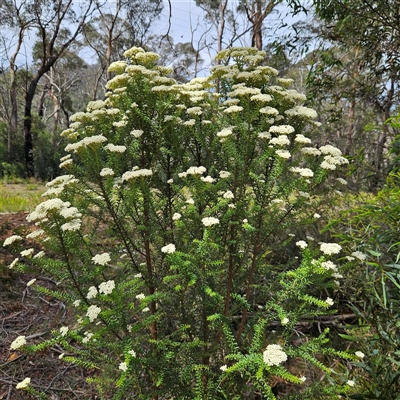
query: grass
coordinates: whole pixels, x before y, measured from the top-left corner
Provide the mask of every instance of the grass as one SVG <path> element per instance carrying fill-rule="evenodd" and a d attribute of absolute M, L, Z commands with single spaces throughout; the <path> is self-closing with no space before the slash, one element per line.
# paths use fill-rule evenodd
<path fill-rule="evenodd" d="M 0 183 L 0 213 L 28 211 L 33 211 L 38 204 L 43 201 L 42 194 L 46 189 L 43 183 L 37 182 L 27 181 L 22 183 Z"/>

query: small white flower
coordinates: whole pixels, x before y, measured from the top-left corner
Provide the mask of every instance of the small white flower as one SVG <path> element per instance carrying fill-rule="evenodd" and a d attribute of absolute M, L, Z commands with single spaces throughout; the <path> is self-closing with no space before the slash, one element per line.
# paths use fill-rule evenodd
<path fill-rule="evenodd" d="M 3 244 L 3 247 L 5 247 L 17 241 L 23 240 L 22 239 L 22 237 L 18 235 L 13 235 L 10 237 L 6 238 Z"/>
<path fill-rule="evenodd" d="M 342 247 L 338 244 L 334 243 L 321 243 L 320 245 L 320 249 L 324 254 L 328 255 L 337 254 L 341 251 Z"/>
<path fill-rule="evenodd" d="M 219 173 L 220 178 L 225 179 L 223 178 L 228 178 L 231 174 L 231 173 L 227 171 L 221 170 Z"/>
<path fill-rule="evenodd" d="M 303 375 L 300 379 L 300 380 L 303 384 L 306 380 L 306 377 L 304 376 Z"/>
<path fill-rule="evenodd" d="M 139 294 L 135 296 L 136 298 L 137 299 L 141 300 L 145 298 L 146 296 L 142 293 L 140 294 Z"/>
<path fill-rule="evenodd" d="M 94 334 L 91 332 L 86 332 L 88 331 L 84 332 L 85 337 L 82 339 L 82 343 L 88 343 L 90 339 L 91 339 Z"/>
<path fill-rule="evenodd" d="M 127 371 L 128 367 L 126 362 L 121 362 L 119 365 L 119 369 L 125 372 Z"/>
<path fill-rule="evenodd" d="M 142 312 L 149 312 L 150 311 L 149 307 L 146 307 L 142 309 Z"/>
<path fill-rule="evenodd" d="M 79 300 L 75 300 L 73 303 L 74 306 L 77 307 L 80 305 L 81 301 L 82 300 L 77 299 Z"/>
<path fill-rule="evenodd" d="M 316 219 L 322 218 L 321 217 L 321 215 L 317 213 L 314 213 L 313 217 Z"/>
<path fill-rule="evenodd" d="M 227 114 L 239 112 L 243 110 L 243 107 L 234 105 L 233 105 L 229 107 L 224 110 L 223 112 Z"/>
<path fill-rule="evenodd" d="M 273 145 L 277 145 L 281 146 L 290 145 L 290 141 L 287 135 L 280 135 L 277 137 L 272 138 L 269 142 L 269 144 Z"/>
<path fill-rule="evenodd" d="M 66 336 L 67 333 L 69 329 L 67 326 L 62 327 L 60 328 L 60 332 L 61 336 Z"/>
<path fill-rule="evenodd" d="M 234 197 L 234 193 L 233 195 L 232 191 L 229 190 L 227 191 L 223 194 L 223 198 L 226 199 L 233 199 Z"/>
<path fill-rule="evenodd" d="M 190 198 L 186 200 L 186 203 L 190 205 L 196 204 L 195 203 L 195 201 L 191 198 Z"/>
<path fill-rule="evenodd" d="M 308 247 L 308 245 L 305 241 L 301 240 L 301 241 L 296 242 L 296 246 L 300 247 L 298 248 L 304 249 Z"/>
<path fill-rule="evenodd" d="M 190 167 L 186 172 L 187 175 L 200 175 L 206 172 L 206 168 L 202 166 L 197 166 L 199 167 Z"/>
<path fill-rule="evenodd" d="M 133 350 L 129 350 L 128 352 L 132 357 L 136 357 L 136 352 Z"/>
<path fill-rule="evenodd" d="M 215 179 L 208 175 L 209 176 L 199 178 L 204 182 L 207 183 L 211 183 L 215 182 Z"/>
<path fill-rule="evenodd" d="M 326 261 L 321 263 L 321 267 L 322 267 L 327 270 L 332 270 L 336 272 L 338 271 L 336 270 L 338 270 L 336 265 L 331 261 Z"/>
<path fill-rule="evenodd" d="M 115 288 L 115 284 L 114 280 L 108 280 L 110 281 L 102 282 L 99 286 L 99 292 L 104 294 L 105 295 L 111 294 L 114 288 Z"/>
<path fill-rule="evenodd" d="M 167 180 L 168 185 L 169 184 L 172 184 L 174 182 L 173 179 L 171 179 Z"/>
<path fill-rule="evenodd" d="M 281 346 L 277 344 L 270 344 L 272 345 L 268 345 L 266 349 L 263 353 L 263 359 L 266 364 L 270 366 L 277 365 L 278 365 L 287 360 L 287 356 L 285 352 L 283 351 Z"/>
<path fill-rule="evenodd" d="M 103 168 L 100 172 L 100 176 L 106 177 L 107 176 L 112 176 L 114 175 L 114 171 L 110 168 Z"/>
<path fill-rule="evenodd" d="M 20 258 L 15 258 L 9 266 L 10 270 L 11 269 L 18 263 L 19 259 Z"/>
<path fill-rule="evenodd" d="M 365 261 L 367 257 L 366 254 L 363 253 L 359 251 L 354 251 L 356 252 L 351 253 L 351 256 L 353 256 L 361 261 Z"/>
<path fill-rule="evenodd" d="M 356 351 L 355 354 L 357 357 L 362 359 L 366 356 L 365 355 L 364 353 L 360 351 Z"/>
<path fill-rule="evenodd" d="M 101 311 L 101 308 L 95 305 L 91 305 L 88 309 L 86 315 L 88 317 L 89 317 L 90 322 L 93 322 L 98 316 Z"/>
<path fill-rule="evenodd" d="M 222 365 L 220 368 L 220 370 L 224 372 L 225 371 L 227 370 L 227 365 Z"/>
<path fill-rule="evenodd" d="M 281 320 L 281 324 L 283 325 L 287 325 L 289 323 L 289 319 L 286 317 L 285 317 Z"/>
<path fill-rule="evenodd" d="M 143 132 L 142 130 L 133 130 L 129 133 L 136 138 L 138 138 L 142 136 Z"/>
<path fill-rule="evenodd" d="M 31 257 L 34 252 L 34 250 L 35 249 L 31 248 L 20 252 L 20 255 L 23 257 Z"/>
<path fill-rule="evenodd" d="M 220 223 L 218 222 L 220 222 L 218 218 L 210 217 L 206 217 L 202 219 L 202 221 L 203 225 L 207 227 L 210 226 L 215 225 Z"/>
<path fill-rule="evenodd" d="M 223 129 L 219 132 L 217 133 L 217 137 L 224 138 L 229 136 L 232 135 L 232 130 L 228 128 L 225 128 Z"/>
<path fill-rule="evenodd" d="M 174 213 L 172 217 L 172 221 L 173 220 L 175 221 L 180 219 L 182 215 L 179 213 Z"/>
<path fill-rule="evenodd" d="M 168 254 L 171 254 L 175 252 L 176 250 L 176 246 L 173 244 L 169 244 L 161 248 L 161 252 Z"/>
<path fill-rule="evenodd" d="M 142 274 L 140 273 L 136 274 L 135 273 L 134 278 L 142 278 Z"/>
<path fill-rule="evenodd" d="M 353 380 L 349 380 L 345 383 L 348 385 L 352 387 L 356 386 L 355 385 L 355 381 Z"/>
<path fill-rule="evenodd" d="M 334 303 L 333 299 L 329 297 L 324 301 L 330 306 L 332 306 Z"/>
<path fill-rule="evenodd" d="M 10 348 L 10 350 L 15 350 L 23 346 L 27 343 L 26 341 L 26 337 L 24 336 L 19 336 L 11 343 Z"/>
<path fill-rule="evenodd" d="M 95 286 L 91 286 L 88 291 L 88 293 L 86 297 L 88 298 L 86 299 L 91 299 L 96 297 L 98 293 L 97 288 Z"/>
<path fill-rule="evenodd" d="M 109 261 L 110 263 L 111 259 L 109 253 L 101 253 L 103 254 L 98 254 L 93 257 L 92 258 L 92 262 L 93 260 L 94 264 L 101 265 L 106 265 Z"/>
<path fill-rule="evenodd" d="M 289 151 L 285 150 L 276 150 L 276 154 L 280 157 L 285 159 L 289 159 L 291 157 L 291 153 Z"/>
<path fill-rule="evenodd" d="M 40 251 L 32 258 L 39 259 L 37 258 L 42 258 L 45 254 L 45 252 L 44 251 Z"/>
<path fill-rule="evenodd" d="M 24 380 L 20 382 L 16 385 L 16 389 L 23 389 L 29 386 L 31 381 L 30 378 L 25 378 Z"/>

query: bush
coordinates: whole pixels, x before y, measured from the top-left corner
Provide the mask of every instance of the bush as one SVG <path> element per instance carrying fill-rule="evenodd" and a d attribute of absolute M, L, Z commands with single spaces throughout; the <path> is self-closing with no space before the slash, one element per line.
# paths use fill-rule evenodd
<path fill-rule="evenodd" d="M 218 54 L 222 64 L 213 68 L 210 76 L 179 85 L 167 75 L 172 71 L 156 64 L 158 56 L 134 47 L 125 53 L 127 60 L 113 63 L 109 70 L 117 74 L 108 84 L 107 100 L 88 103 L 87 111 L 71 117 L 72 125 L 61 134 L 70 141 L 60 165 L 69 173 L 50 182 L 46 200 L 27 218 L 40 228 L 30 235 L 44 245 L 47 253 L 24 250 L 21 256 L 55 278 L 63 290 L 53 291 L 34 284 L 35 289 L 60 298 L 77 309 L 78 322 L 61 328 L 52 339 L 40 344 L 22 344 L 25 351 L 37 351 L 57 343 L 66 351 L 63 360 L 100 371 L 91 381 L 97 386 L 100 398 L 125 399 L 204 399 L 275 398 L 273 386 L 277 378 L 304 388 L 316 398 L 333 398 L 350 392 L 352 384 L 323 364 L 326 357 L 342 357 L 352 360 L 355 356 L 326 347 L 326 332 L 314 337 L 297 338 L 298 320 L 311 320 L 332 312 L 335 265 L 332 261 L 340 251 L 340 245 L 324 242 L 317 248 L 303 238 L 287 235 L 315 217 L 313 194 L 330 187 L 324 184 L 329 174 L 347 161 L 338 149 L 329 145 L 315 149 L 307 135 L 315 124 L 316 112 L 303 106 L 305 96 L 289 88 L 292 80 L 277 78 L 277 70 L 260 64 L 265 54 L 251 48 L 226 50 Z M 330 378 L 327 385 L 304 383 L 311 364 Z M 17 247 L 17 239 L 5 243 Z"/>

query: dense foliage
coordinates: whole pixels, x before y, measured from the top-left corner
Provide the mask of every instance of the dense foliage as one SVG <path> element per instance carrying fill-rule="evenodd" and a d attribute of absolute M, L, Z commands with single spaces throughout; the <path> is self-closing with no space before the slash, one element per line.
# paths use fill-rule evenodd
<path fill-rule="evenodd" d="M 219 53 L 220 64 L 212 69 L 210 76 L 179 84 L 168 76 L 171 70 L 157 64 L 158 55 L 136 47 L 125 52 L 126 60 L 114 62 L 108 70 L 116 75 L 108 82 L 106 100 L 90 102 L 86 110 L 71 117 L 71 126 L 61 134 L 69 143 L 59 166 L 69 172 L 48 183 L 47 198 L 27 218 L 38 226 L 28 237 L 41 243 L 45 250 L 35 254 L 33 249 L 22 250 L 10 267 L 23 269 L 30 263 L 59 283 L 59 290 L 53 291 L 31 281 L 33 288 L 61 299 L 76 311 L 77 321 L 54 332 L 53 338 L 40 344 L 27 343 L 24 337 L 16 338 L 11 347 L 32 353 L 58 343 L 64 350 L 63 360 L 99 371 L 90 381 L 96 385 L 100 398 L 183 399 L 203 399 L 276 398 L 273 389 L 276 378 L 300 387 L 303 398 L 338 398 L 351 392 L 355 383 L 342 366 L 334 373 L 325 362 L 327 357 L 357 361 L 357 355 L 335 350 L 327 345 L 327 329 L 322 334 L 297 336 L 302 323 L 330 314 L 334 307 L 333 291 L 341 277 L 334 262 L 342 247 L 335 243 L 313 243 L 313 238 L 306 236 L 306 226 L 318 219 L 319 195 L 345 183 L 336 173 L 347 161 L 333 145 L 314 147 L 309 136 L 316 125 L 316 111 L 303 106 L 305 96 L 290 88 L 292 80 L 278 77 L 278 70 L 260 64 L 266 54 L 253 48 L 232 48 Z M 311 372 L 320 370 L 327 379 L 323 385 L 311 378 Z M 3 244 L 17 249 L 20 237 L 12 236 Z M 36 391 L 27 383 L 26 390 Z"/>

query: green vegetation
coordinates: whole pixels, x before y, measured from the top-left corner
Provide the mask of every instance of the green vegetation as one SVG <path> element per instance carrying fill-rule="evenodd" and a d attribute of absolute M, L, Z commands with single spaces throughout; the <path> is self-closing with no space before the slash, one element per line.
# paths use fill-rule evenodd
<path fill-rule="evenodd" d="M 38 204 L 43 201 L 42 195 L 45 191 L 45 186 L 41 183 L 32 183 L 19 180 L 19 183 L 0 183 L 0 213 L 4 213 L 28 211 L 33 211 Z"/>

